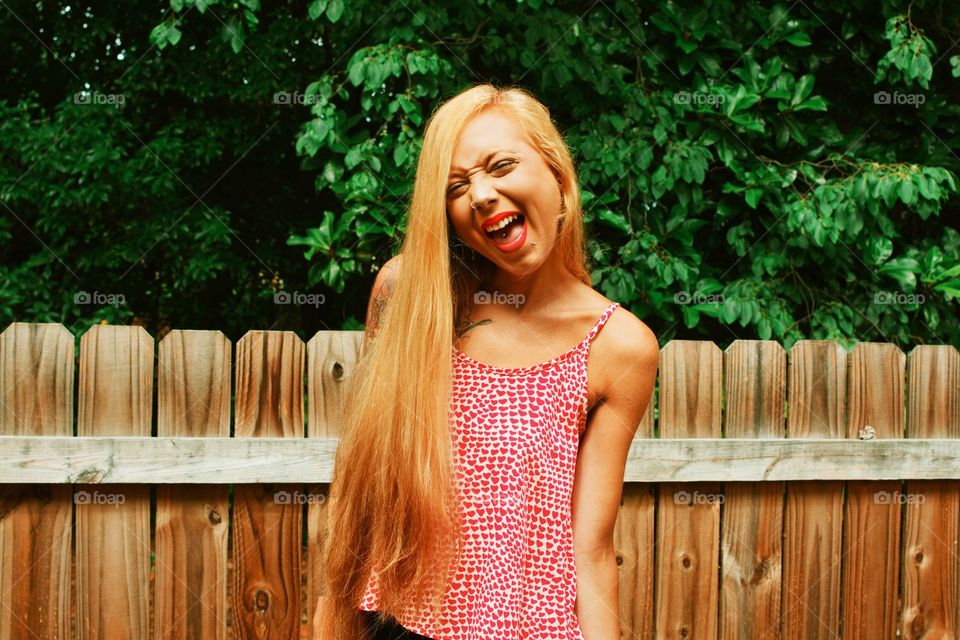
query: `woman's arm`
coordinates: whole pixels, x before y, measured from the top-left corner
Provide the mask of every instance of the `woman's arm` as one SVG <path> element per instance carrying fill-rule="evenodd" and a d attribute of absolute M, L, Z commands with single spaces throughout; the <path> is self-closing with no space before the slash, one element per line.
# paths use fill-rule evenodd
<path fill-rule="evenodd" d="M 615 348 L 605 349 L 601 362 L 608 378 L 601 399 L 591 412 L 579 449 L 574 483 L 572 513 L 577 589 L 576 614 L 585 640 L 620 640 L 618 573 L 613 540 L 613 534 L 621 499 L 626 459 L 637 428 L 651 400 L 659 359 L 659 346 L 655 335 L 639 320 L 628 312 L 615 331 L 607 335 L 608 339 L 615 335 Z"/>

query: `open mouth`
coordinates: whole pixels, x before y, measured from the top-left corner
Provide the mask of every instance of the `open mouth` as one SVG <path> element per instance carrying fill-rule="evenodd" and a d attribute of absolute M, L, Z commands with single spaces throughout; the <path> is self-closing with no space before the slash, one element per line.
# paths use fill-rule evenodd
<path fill-rule="evenodd" d="M 497 245 L 510 245 L 516 242 L 522 236 L 524 229 L 525 217 L 518 213 L 505 218 L 485 231 L 486 235 L 490 238 L 493 243 Z"/>

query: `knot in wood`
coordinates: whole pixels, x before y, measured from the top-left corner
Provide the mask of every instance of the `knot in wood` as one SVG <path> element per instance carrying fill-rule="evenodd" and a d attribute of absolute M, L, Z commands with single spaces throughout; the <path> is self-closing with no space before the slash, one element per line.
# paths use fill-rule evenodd
<path fill-rule="evenodd" d="M 333 379 L 338 381 L 342 379 L 344 374 L 344 368 L 339 362 L 335 362 L 333 366 L 332 373 Z"/>
<path fill-rule="evenodd" d="M 257 589 L 254 594 L 254 602 L 255 610 L 260 611 L 265 611 L 269 606 L 269 595 L 264 589 Z"/>

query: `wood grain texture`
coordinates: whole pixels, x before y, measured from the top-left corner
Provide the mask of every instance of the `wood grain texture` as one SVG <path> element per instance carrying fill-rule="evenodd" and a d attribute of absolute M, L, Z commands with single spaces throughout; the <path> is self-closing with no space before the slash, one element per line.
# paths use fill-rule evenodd
<path fill-rule="evenodd" d="M 834 481 L 802 481 L 788 484 L 784 524 L 783 637 L 787 640 L 833 640 L 840 634 L 840 564 L 842 525 L 842 483 Z M 787 432 L 790 437 L 819 437 L 842 438 L 845 433 L 846 353 L 840 345 L 827 341 L 799 341 L 790 350 L 788 358 L 787 400 L 788 406 Z"/>
<path fill-rule="evenodd" d="M 309 438 L 339 437 L 343 403 L 359 358 L 363 336 L 361 332 L 346 332 L 320 331 L 307 344 L 307 361 L 308 415 L 307 434 Z M 307 502 L 307 562 L 308 572 L 306 606 L 310 629 L 309 636 L 313 637 L 313 623 L 321 597 L 326 594 L 321 579 L 323 547 L 326 541 L 328 528 L 327 511 L 327 498 L 329 494 L 329 484 L 307 484 L 308 495 L 317 497 Z M 328 461 L 314 457 L 314 463 L 318 465 Z"/>
<path fill-rule="evenodd" d="M 82 640 L 110 640 L 114 638 L 145 640 L 150 636 L 148 609 L 150 594 L 150 497 L 149 486 L 117 484 L 106 488 L 94 485 L 76 484 L 75 492 L 78 637 Z M 77 433 L 82 436 L 103 435 L 151 436 L 154 365 L 154 339 L 140 327 L 95 325 L 82 336 L 80 346 L 78 414 Z"/>
<path fill-rule="evenodd" d="M 660 484 L 657 529 L 655 608 L 656 637 L 666 639 L 714 639 L 717 634 L 719 537 L 721 491 L 722 485 L 718 483 Z M 712 342 L 680 341 L 674 340 L 663 348 L 661 361 L 660 438 L 693 437 L 719 437 L 721 433 L 721 403 L 722 353 Z"/>
<path fill-rule="evenodd" d="M 155 553 L 155 637 L 159 640 L 195 638 L 227 640 L 227 617 L 228 487 L 223 485 L 158 485 L 157 490 Z M 230 437 L 231 344 L 220 331 L 175 331 L 167 334 L 160 343 L 158 363 L 158 437 Z"/>
<path fill-rule="evenodd" d="M 721 548 L 720 639 L 725 640 L 779 640 L 781 633 L 780 625 L 782 562 L 782 531 L 784 484 L 780 482 L 757 484 L 728 482 L 725 486 Z M 724 352 L 725 434 L 728 438 L 783 439 L 785 425 L 785 397 L 786 355 L 781 345 L 771 341 L 737 340 Z"/>
<path fill-rule="evenodd" d="M 654 571 L 656 486 L 650 483 L 625 483 L 622 492 L 621 505 L 614 531 L 614 542 L 619 570 L 619 600 L 622 637 L 640 640 L 651 640 L 654 636 Z M 636 432 L 635 441 L 642 447 L 654 434 L 654 399 L 652 399 Z"/>
<path fill-rule="evenodd" d="M 70 616 L 72 524 L 72 487 L 64 485 L 34 484 L 14 484 L 0 487 L 0 637 L 6 640 L 65 639 L 72 637 Z M 72 436 L 73 427 L 74 383 L 74 338 L 62 325 L 13 323 L 0 336 L 0 435 Z"/>
<path fill-rule="evenodd" d="M 147 484 L 207 484 L 292 482 L 327 483 L 331 480 L 338 438 L 313 438 L 299 442 L 262 438 L 221 438 L 0 436 L 0 457 L 8 466 L 0 466 L 0 484 L 30 483 Z M 825 479 L 844 480 L 960 479 L 960 439 L 879 439 L 864 441 L 833 439 L 765 439 L 681 438 L 634 440 L 628 455 L 625 482 L 678 482 L 711 481 L 741 482 Z"/>
<path fill-rule="evenodd" d="M 900 632 L 903 640 L 923 640 L 958 637 L 958 596 L 960 553 L 958 549 L 958 520 L 960 516 L 960 481 L 907 481 L 904 492 L 906 500 L 903 557 L 903 612 Z M 916 346 L 907 358 L 907 437 L 960 437 L 960 353 L 952 346 Z"/>
<path fill-rule="evenodd" d="M 236 484 L 234 488 L 233 519 L 233 550 L 234 584 L 232 607 L 233 632 L 236 640 L 291 640 L 299 637 L 301 617 L 301 545 L 303 498 L 303 484 Z M 250 331 L 238 342 L 236 355 L 235 434 L 240 437 L 304 439 L 303 393 L 304 344 L 293 332 Z"/>
<path fill-rule="evenodd" d="M 848 481 L 844 514 L 844 529 L 842 551 L 842 591 L 841 604 L 844 640 L 895 639 L 896 626 L 900 571 L 900 503 L 886 498 L 900 493 L 900 481 L 874 482 Z M 862 430 L 869 426 L 873 427 L 876 438 L 901 439 L 904 426 L 904 392 L 905 354 L 893 344 L 861 343 L 855 346 L 849 356 L 847 415 L 845 435 L 848 439 L 858 439 Z"/>

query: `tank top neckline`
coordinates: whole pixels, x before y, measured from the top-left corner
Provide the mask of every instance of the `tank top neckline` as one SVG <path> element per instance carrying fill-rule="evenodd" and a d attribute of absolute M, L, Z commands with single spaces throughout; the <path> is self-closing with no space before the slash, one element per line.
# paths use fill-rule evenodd
<path fill-rule="evenodd" d="M 520 367 L 506 367 L 491 365 L 480 361 L 468 355 L 453 345 L 453 351 L 460 359 L 465 360 L 481 369 L 504 374 L 517 375 L 538 371 L 560 362 L 570 357 L 581 349 L 591 338 L 602 325 L 605 320 L 620 303 L 614 302 L 605 310 L 598 320 L 579 343 L 572 348 L 546 361 L 537 364 Z"/>

